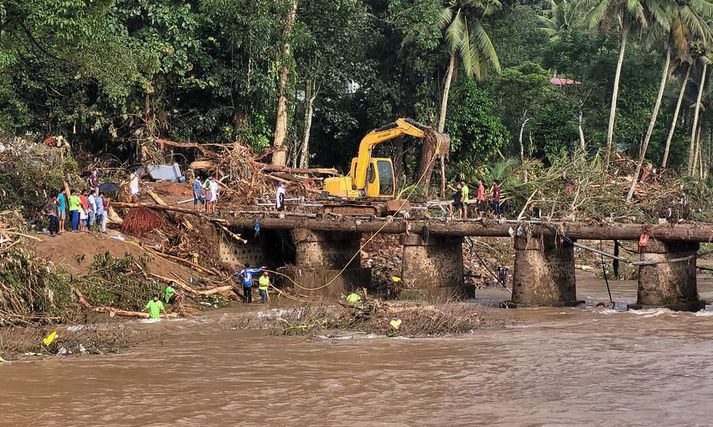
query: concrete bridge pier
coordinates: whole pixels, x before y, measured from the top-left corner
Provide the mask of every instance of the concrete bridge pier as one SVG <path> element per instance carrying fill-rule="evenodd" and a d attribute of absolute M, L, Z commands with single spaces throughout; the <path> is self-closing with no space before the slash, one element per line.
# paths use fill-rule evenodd
<path fill-rule="evenodd" d="M 401 235 L 400 243 L 403 247 L 403 253 L 401 279 L 404 286 L 403 298 L 416 299 L 443 300 L 456 300 L 474 296 L 474 287 L 464 285 L 464 278 L 462 237 L 448 237 L 431 235 L 424 239 L 420 234 Z"/>
<path fill-rule="evenodd" d="M 681 261 L 639 266 L 639 272 L 637 302 L 632 308 L 647 307 L 664 307 L 676 310 L 696 311 L 704 307 L 704 303 L 699 300 L 697 291 L 696 268 L 697 252 L 699 248 L 699 244 L 695 242 L 668 242 L 650 239 L 645 247 L 641 248 L 640 260 L 645 261 L 667 261 L 681 259 Z"/>
<path fill-rule="evenodd" d="M 299 294 L 316 295 L 327 297 L 337 297 L 363 287 L 369 287 L 371 283 L 371 269 L 360 267 L 360 250 L 361 234 L 350 232 L 338 232 L 316 231 L 304 229 L 295 229 L 290 233 L 295 247 L 295 265 L 286 269 L 284 273 L 300 286 L 296 290 Z M 342 272 L 344 266 L 348 267 Z"/>
<path fill-rule="evenodd" d="M 574 247 L 569 243 L 551 236 L 523 236 L 514 238 L 515 258 L 513 273 L 512 300 L 507 304 L 516 307 L 523 306 L 571 306 L 579 303 L 576 298 L 576 284 L 574 254 Z"/>

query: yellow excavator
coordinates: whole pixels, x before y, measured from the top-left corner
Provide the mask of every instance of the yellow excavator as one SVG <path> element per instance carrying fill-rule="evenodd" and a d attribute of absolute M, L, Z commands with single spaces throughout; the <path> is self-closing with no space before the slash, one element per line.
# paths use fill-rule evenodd
<path fill-rule="evenodd" d="M 372 157 L 372 150 L 379 144 L 393 139 L 403 135 L 408 135 L 418 138 L 428 138 L 435 147 L 435 156 L 448 152 L 450 144 L 450 138 L 445 134 L 439 133 L 429 127 L 407 118 L 399 118 L 394 122 L 370 132 L 360 141 L 358 156 L 352 159 L 350 171 L 348 176 L 326 178 L 324 182 L 323 193 L 328 199 L 345 201 L 349 203 L 333 204 L 324 207 L 326 212 L 349 214 L 359 214 L 366 211 L 358 208 L 365 206 L 372 206 L 371 213 L 378 214 L 384 213 L 380 205 L 368 202 L 393 200 L 396 195 L 396 182 L 392 160 L 388 158 L 380 158 Z M 390 210 L 387 205 L 386 210 Z"/>

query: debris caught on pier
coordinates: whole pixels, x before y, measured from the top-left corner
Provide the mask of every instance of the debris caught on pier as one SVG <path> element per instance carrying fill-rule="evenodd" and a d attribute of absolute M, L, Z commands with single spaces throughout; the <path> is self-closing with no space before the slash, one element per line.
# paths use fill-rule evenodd
<path fill-rule="evenodd" d="M 514 320 L 508 313 L 492 308 L 470 304 L 453 302 L 437 304 L 401 303 L 388 303 L 378 299 L 368 298 L 353 306 L 341 305 L 306 304 L 283 309 L 277 309 L 257 313 L 245 313 L 239 318 L 230 322 L 226 326 L 232 329 L 268 329 L 279 335 L 304 335 L 308 336 L 327 335 L 342 335 L 346 333 L 359 333 L 383 335 L 394 335 L 394 328 L 390 323 L 395 319 L 400 320 L 397 334 L 408 337 L 433 336 L 468 333 L 480 328 L 500 328 L 513 324 Z"/>

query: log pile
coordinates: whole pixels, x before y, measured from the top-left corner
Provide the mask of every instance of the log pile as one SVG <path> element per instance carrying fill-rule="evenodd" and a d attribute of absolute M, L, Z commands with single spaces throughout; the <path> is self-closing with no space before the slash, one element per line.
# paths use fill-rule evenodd
<path fill-rule="evenodd" d="M 290 194 L 294 196 L 308 197 L 320 192 L 322 177 L 327 176 L 334 176 L 339 173 L 333 168 L 294 168 L 271 165 L 260 161 L 271 153 L 270 149 L 257 154 L 249 147 L 238 144 L 204 144 L 169 141 L 164 139 L 156 141 L 163 146 L 195 149 L 200 152 L 200 156 L 190 164 L 189 168 L 196 174 L 200 176 L 217 176 L 223 192 L 222 200 L 226 201 L 235 206 L 252 204 L 254 198 L 272 195 L 276 182 L 283 182 L 287 184 Z"/>

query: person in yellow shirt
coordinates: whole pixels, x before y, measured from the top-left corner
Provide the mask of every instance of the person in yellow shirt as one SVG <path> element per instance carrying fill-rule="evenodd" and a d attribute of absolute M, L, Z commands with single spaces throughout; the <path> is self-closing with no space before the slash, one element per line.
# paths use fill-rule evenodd
<path fill-rule="evenodd" d="M 466 220 L 468 216 L 468 205 L 470 201 L 469 196 L 469 188 L 465 181 L 461 181 L 462 203 L 462 213 L 461 217 Z"/>
<path fill-rule="evenodd" d="M 267 303 L 268 299 L 268 290 L 270 283 L 269 274 L 267 271 L 263 271 L 263 273 L 260 277 L 258 281 L 258 286 L 259 294 L 261 299 L 261 303 L 263 304 Z"/>

